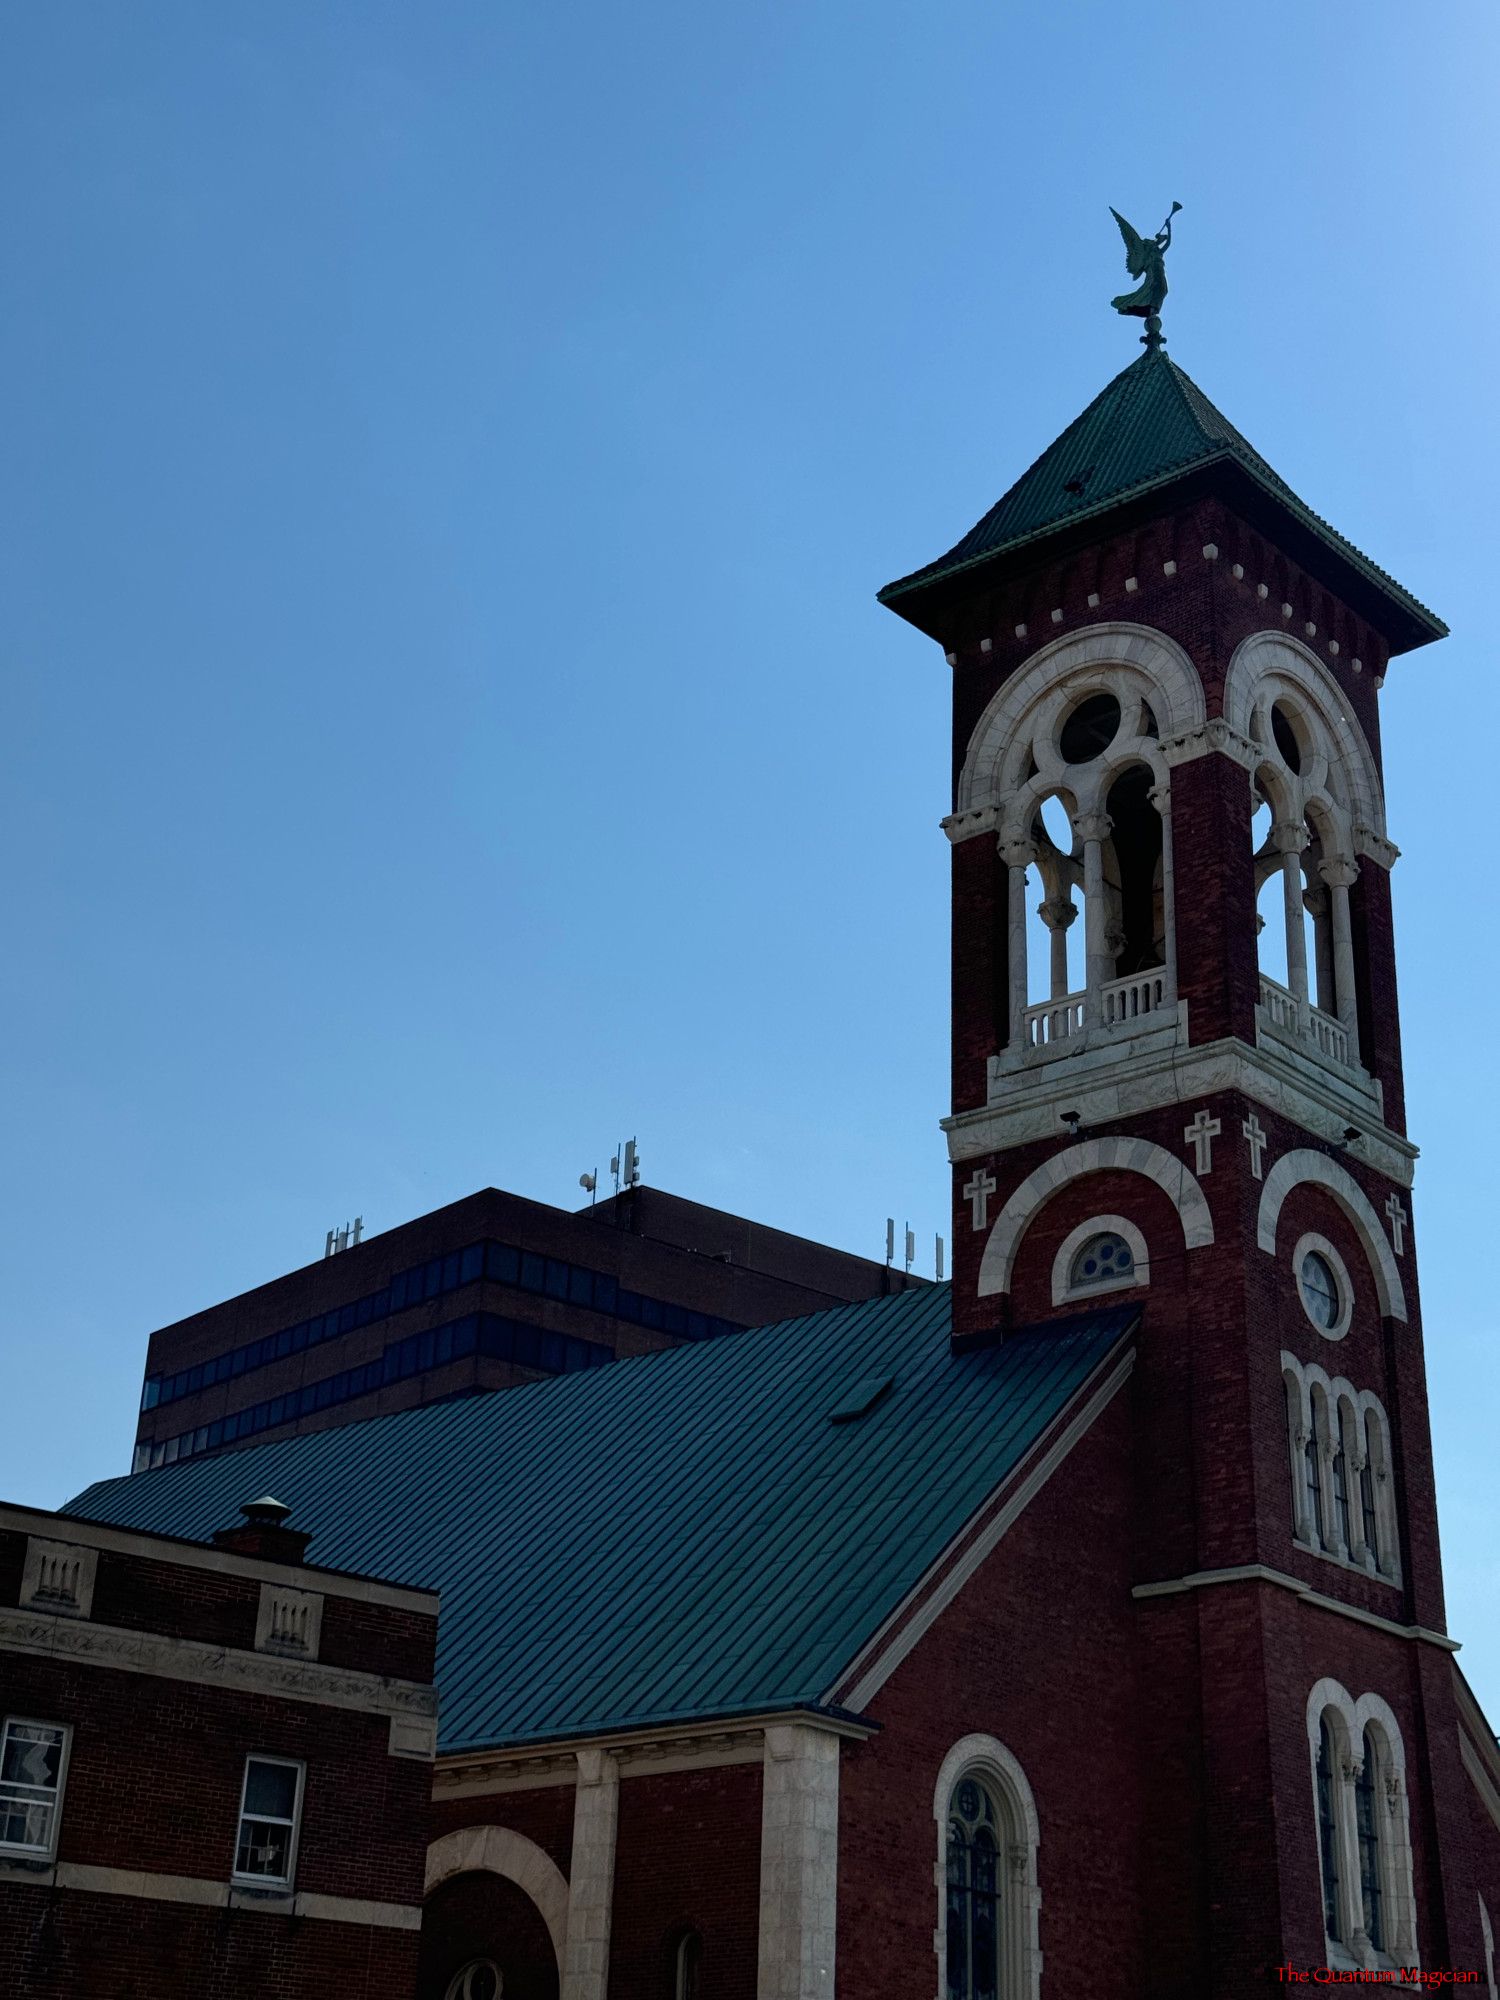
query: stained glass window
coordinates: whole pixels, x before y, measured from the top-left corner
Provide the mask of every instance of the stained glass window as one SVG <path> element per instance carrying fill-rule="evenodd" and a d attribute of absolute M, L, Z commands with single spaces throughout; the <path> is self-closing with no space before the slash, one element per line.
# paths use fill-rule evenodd
<path fill-rule="evenodd" d="M 1000 1857 L 994 1804 L 986 1787 L 974 1777 L 961 1778 L 950 1799 L 947 1841 L 947 2000 L 999 2000 Z"/>
<path fill-rule="evenodd" d="M 1338 1908 L 1337 1842 L 1334 1799 L 1334 1751 L 1330 1726 L 1325 1716 L 1320 1725 L 1319 1744 L 1316 1767 L 1316 1793 L 1323 1890 L 1325 1929 L 1329 1939 L 1340 1940 L 1342 1936 Z"/>
<path fill-rule="evenodd" d="M 1363 1764 L 1355 1784 L 1355 1800 L 1363 1926 L 1366 1937 L 1377 1950 L 1383 1950 L 1385 1944 L 1380 1871 L 1379 1826 L 1377 1810 L 1377 1747 L 1371 1732 L 1366 1730 L 1363 1741 Z"/>
<path fill-rule="evenodd" d="M 1133 1251 L 1123 1237 L 1113 1232 L 1104 1232 L 1089 1239 L 1075 1255 L 1070 1272 L 1070 1286 L 1075 1289 L 1105 1284 L 1126 1282 L 1135 1274 Z"/>

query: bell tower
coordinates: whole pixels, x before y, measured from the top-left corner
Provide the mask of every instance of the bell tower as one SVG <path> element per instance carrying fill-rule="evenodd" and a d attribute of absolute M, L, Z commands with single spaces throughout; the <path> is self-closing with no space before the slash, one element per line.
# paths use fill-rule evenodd
<path fill-rule="evenodd" d="M 942 646 L 953 682 L 952 999 L 953 1340 L 956 1352 L 1005 1340 L 1009 1330 L 1123 1305 L 1139 1308 L 1133 1403 L 1141 1779 L 1153 1832 L 1141 1866 L 1153 1996 L 1269 1991 L 1277 1963 L 1353 1968 L 1483 1963 L 1458 1704 L 1467 1698 L 1445 1629 L 1411 1208 L 1415 1148 L 1406 1134 L 1378 698 L 1390 662 L 1445 635 L 1443 623 L 1304 504 L 1172 359 L 1161 338 L 1162 257 L 1120 221 L 1142 290 L 1114 303 L 1146 321 L 1144 348 L 949 553 L 882 591 L 880 600 Z"/>

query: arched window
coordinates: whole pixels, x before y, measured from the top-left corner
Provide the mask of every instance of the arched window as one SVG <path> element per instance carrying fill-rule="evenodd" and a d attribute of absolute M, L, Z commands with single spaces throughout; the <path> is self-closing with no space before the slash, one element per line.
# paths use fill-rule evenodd
<path fill-rule="evenodd" d="M 703 1947 L 701 1934 L 695 1929 L 687 1929 L 679 1938 L 674 1955 L 672 2000 L 701 2000 L 702 1992 L 701 1982 Z"/>
<path fill-rule="evenodd" d="M 975 1777 L 965 1777 L 955 1788 L 950 1805 L 947 1845 L 947 1975 L 949 2000 L 994 2000 L 998 1992 L 1000 1863 L 994 1802 L 987 1788 Z"/>
<path fill-rule="evenodd" d="M 973 1735 L 962 1740 L 943 1762 L 934 1801 L 939 1837 L 941 1913 L 936 1939 L 939 1957 L 939 1991 L 945 2000 L 1037 2000 L 1040 1972 L 1036 1862 L 1038 1839 L 1036 1812 L 1029 1786 L 1014 1757 L 992 1738 Z"/>
<path fill-rule="evenodd" d="M 1382 1862 L 1377 1797 L 1378 1754 L 1371 1730 L 1367 1728 L 1363 1740 L 1363 1756 L 1354 1788 L 1363 1930 L 1370 1944 L 1378 1951 L 1385 1949 L 1382 1889 Z"/>
<path fill-rule="evenodd" d="M 1334 1784 L 1335 1754 L 1330 1722 L 1326 1714 L 1320 1720 L 1315 1779 L 1325 1930 L 1329 1939 L 1342 1940 L 1342 1929 L 1339 1901 L 1338 1835 Z"/>
<path fill-rule="evenodd" d="M 1329 1538 L 1324 1503 L 1322 1476 L 1322 1449 L 1320 1433 L 1320 1414 L 1327 1407 L 1315 1396 L 1311 1403 L 1311 1421 L 1308 1427 L 1304 1450 L 1308 1519 L 1311 1537 L 1318 1547 L 1326 1546 Z"/>
<path fill-rule="evenodd" d="M 1145 1286 L 1149 1283 L 1149 1257 L 1145 1237 L 1137 1226 L 1126 1217 L 1110 1214 L 1093 1216 L 1073 1229 L 1060 1245 L 1053 1262 L 1052 1293 L 1054 1305 L 1075 1298 L 1088 1298 L 1098 1292 Z"/>
<path fill-rule="evenodd" d="M 1401 1735 L 1394 1713 L 1380 1696 L 1368 1692 L 1355 1700 L 1336 1680 L 1324 1679 L 1313 1688 L 1308 1705 L 1308 1725 L 1328 1962 L 1335 1967 L 1382 1968 L 1417 1965 L 1416 1916 Z"/>
<path fill-rule="evenodd" d="M 447 1989 L 446 2000 L 502 2000 L 503 1984 L 499 1967 L 491 1960 L 475 1960 L 460 1970 Z"/>
<path fill-rule="evenodd" d="M 1374 1418 L 1367 1414 L 1365 1421 L 1365 1443 L 1358 1474 L 1362 1531 L 1364 1546 L 1377 1568 L 1381 1567 L 1381 1544 L 1375 1494 L 1375 1475 L 1371 1456 L 1370 1431 L 1374 1429 Z"/>

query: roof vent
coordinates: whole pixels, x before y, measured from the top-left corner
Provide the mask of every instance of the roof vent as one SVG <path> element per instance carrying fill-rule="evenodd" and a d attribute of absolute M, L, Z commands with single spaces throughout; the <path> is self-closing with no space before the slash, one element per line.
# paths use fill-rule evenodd
<path fill-rule="evenodd" d="M 855 1384 L 829 1413 L 831 1422 L 842 1423 L 854 1421 L 869 1413 L 887 1394 L 894 1385 L 894 1376 L 866 1377 Z"/>
<path fill-rule="evenodd" d="M 240 1505 L 241 1522 L 213 1533 L 215 1546 L 240 1554 L 286 1564 L 299 1564 L 305 1561 L 306 1549 L 312 1538 L 310 1532 L 294 1530 L 286 1526 L 292 1509 L 268 1493 Z"/>

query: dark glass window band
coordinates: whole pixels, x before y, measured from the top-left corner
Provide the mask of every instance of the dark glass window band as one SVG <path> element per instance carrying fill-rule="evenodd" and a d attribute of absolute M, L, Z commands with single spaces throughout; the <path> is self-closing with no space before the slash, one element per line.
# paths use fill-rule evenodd
<path fill-rule="evenodd" d="M 615 1276 L 489 1240 L 397 1273 L 387 1286 L 356 1301 L 262 1337 L 189 1368 L 145 1379 L 141 1407 L 144 1412 L 271 1364 L 485 1278 L 686 1339 L 708 1339 L 744 1330 L 743 1325 L 621 1288 Z"/>
<path fill-rule="evenodd" d="M 613 1350 L 600 1344 L 497 1315 L 478 1312 L 404 1338 L 368 1362 L 246 1408 L 191 1431 L 137 1446 L 132 1471 L 138 1471 L 248 1440 L 258 1434 L 476 1354 L 555 1374 L 602 1366 L 614 1360 Z"/>

